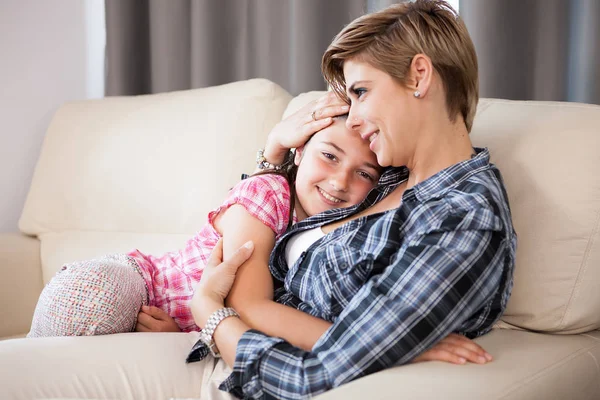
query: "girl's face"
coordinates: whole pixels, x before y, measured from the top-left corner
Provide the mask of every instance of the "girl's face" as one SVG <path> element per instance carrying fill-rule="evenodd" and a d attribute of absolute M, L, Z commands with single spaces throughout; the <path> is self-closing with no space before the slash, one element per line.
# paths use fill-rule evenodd
<path fill-rule="evenodd" d="M 343 119 L 336 119 L 332 125 L 315 134 L 305 146 L 296 150 L 295 162 L 298 167 L 295 186 L 296 190 L 296 213 L 299 221 L 308 217 L 330 209 L 350 207 L 361 202 L 372 188 L 377 184 L 380 174 L 381 167 L 379 167 L 374 153 L 370 151 L 368 142 L 346 128 Z"/>
<path fill-rule="evenodd" d="M 351 101 L 351 106 L 347 122 L 348 128 L 353 130 L 370 143 L 370 149 L 376 154 L 379 165 L 384 166 L 396 166 L 409 165 L 411 156 L 416 146 L 416 137 L 413 132 L 419 132 L 420 110 L 416 106 L 413 91 L 403 86 L 388 74 L 365 63 L 349 60 L 344 63 L 344 75 L 347 87 L 347 93 Z"/>

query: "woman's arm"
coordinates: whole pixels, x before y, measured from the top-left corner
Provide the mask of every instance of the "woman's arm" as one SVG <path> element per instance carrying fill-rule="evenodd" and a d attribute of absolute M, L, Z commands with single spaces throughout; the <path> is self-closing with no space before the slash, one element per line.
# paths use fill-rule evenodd
<path fill-rule="evenodd" d="M 403 255 L 387 268 L 383 275 L 373 278 L 373 287 L 365 285 L 346 308 L 343 315 L 327 334 L 327 338 L 310 352 L 295 347 L 281 339 L 266 336 L 256 331 L 248 331 L 249 327 L 237 318 L 226 318 L 217 328 L 213 337 L 226 362 L 230 365 L 235 361 L 235 373 L 227 380 L 236 388 L 252 394 L 262 390 L 283 398 L 281 390 L 308 395 L 318 393 L 367 373 L 371 373 L 400 362 L 407 362 L 460 326 L 464 320 L 454 317 L 459 314 L 466 318 L 481 307 L 496 291 L 499 275 L 504 273 L 504 258 L 500 256 L 506 251 L 506 243 L 497 240 L 501 232 L 474 230 L 452 232 L 452 240 L 442 240 L 445 236 L 438 233 L 424 236 L 422 240 L 402 250 Z M 233 280 L 217 279 L 212 271 L 235 274 L 237 268 L 236 259 L 239 255 L 219 265 L 219 257 L 213 257 L 206 269 L 212 272 L 203 276 L 192 304 L 198 326 L 203 326 L 210 313 L 221 307 L 227 291 L 220 282 Z M 437 260 L 435 265 L 445 267 L 438 275 L 402 274 L 405 270 L 420 270 L 432 260 Z M 468 327 L 470 331 L 485 329 L 492 319 L 485 318 Z M 394 289 L 381 290 L 393 277 Z M 451 274 L 452 279 L 441 279 L 440 275 Z M 204 299 L 216 299 L 212 304 Z"/>
<path fill-rule="evenodd" d="M 273 231 L 257 219 L 250 215 L 244 207 L 236 205 L 223 212 L 215 221 L 215 226 L 224 236 L 223 251 L 224 259 L 229 259 L 245 243 L 251 239 L 254 243 L 254 253 L 237 271 L 233 286 L 227 298 L 227 305 L 234 308 L 242 318 L 243 322 L 228 318 L 218 327 L 219 335 L 224 342 L 224 357 L 231 366 L 235 357 L 235 348 L 241 335 L 250 328 L 258 330 L 272 337 L 280 337 L 296 347 L 309 351 L 332 324 L 290 307 L 274 302 L 272 280 L 268 266 L 269 255 L 274 245 L 275 237 Z M 484 363 L 492 359 L 491 355 L 473 341 L 460 335 L 450 334 L 432 348 L 418 356 L 413 362 L 440 361 L 458 364 L 463 364 L 469 361 L 475 363 Z"/>
<path fill-rule="evenodd" d="M 269 256 L 274 245 L 275 237 L 273 231 L 253 216 L 242 206 L 235 204 L 215 219 L 215 227 L 224 237 L 224 259 L 228 259 L 247 241 L 252 240 L 255 244 L 254 253 L 237 271 L 234 283 L 226 302 L 227 306 L 233 307 L 242 317 L 244 324 L 234 321 L 229 321 L 224 326 L 232 325 L 232 330 L 225 328 L 226 334 L 222 335 L 232 347 L 233 357 L 238 339 L 245 330 L 253 328 L 273 337 L 281 337 L 294 346 L 309 351 L 332 324 L 293 308 L 274 302 L 272 280 L 268 266 Z M 433 347 L 416 358 L 413 362 L 434 361 L 441 361 L 459 364 L 463 364 L 468 361 L 475 363 L 484 363 L 491 360 L 491 356 L 482 348 L 474 342 L 462 336 L 451 334 Z"/>
<path fill-rule="evenodd" d="M 259 330 L 270 336 L 281 337 L 296 346 L 309 351 L 316 342 L 332 324 L 290 307 L 279 304 L 273 301 L 273 284 L 268 265 L 270 253 L 274 247 L 275 235 L 272 230 L 250 214 L 245 208 L 239 205 L 234 205 L 221 214 L 215 221 L 215 227 L 223 235 L 223 251 L 224 259 L 228 259 L 236 250 L 249 240 L 253 240 L 255 248 L 253 254 L 238 270 L 234 284 L 227 300 L 227 305 L 233 307 L 240 315 L 243 321 L 248 324 L 251 328 Z"/>

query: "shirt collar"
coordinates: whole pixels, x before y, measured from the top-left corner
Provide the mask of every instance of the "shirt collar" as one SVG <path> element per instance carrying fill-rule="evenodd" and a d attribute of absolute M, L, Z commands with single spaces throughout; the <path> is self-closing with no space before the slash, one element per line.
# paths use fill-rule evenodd
<path fill-rule="evenodd" d="M 413 197 L 422 202 L 427 200 L 433 197 L 441 195 L 452 188 L 457 184 L 463 181 L 482 168 L 486 168 L 489 166 L 490 156 L 487 148 L 474 148 L 475 154 L 469 159 L 453 165 L 437 173 L 420 183 L 411 188 L 406 190 L 403 196 L 403 200 L 409 200 Z"/>

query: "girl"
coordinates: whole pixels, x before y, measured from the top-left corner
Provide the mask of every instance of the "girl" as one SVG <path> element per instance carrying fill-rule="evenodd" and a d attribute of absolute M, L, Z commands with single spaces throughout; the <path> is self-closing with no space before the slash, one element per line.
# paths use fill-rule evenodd
<path fill-rule="evenodd" d="M 362 201 L 379 180 L 380 168 L 367 143 L 346 129 L 344 117 L 317 122 L 312 118 L 312 129 L 323 128 L 305 145 L 289 156 L 282 166 L 261 172 L 239 183 L 230 191 L 223 204 L 208 215 L 208 223 L 179 250 L 157 256 L 144 254 L 137 249 L 126 254 L 112 255 L 94 260 L 73 263 L 64 266 L 43 290 L 36 308 L 29 337 L 96 335 L 133 331 L 195 331 L 200 329 L 195 325 L 189 306 L 195 286 L 199 281 L 209 256 L 219 239 L 223 238 L 226 244 L 237 245 L 236 237 L 252 232 L 257 252 L 263 254 L 266 262 L 277 238 L 296 222 L 329 209 L 349 207 Z M 227 219 L 236 221 L 232 230 L 225 227 Z M 256 278 L 271 280 L 268 275 Z M 269 166 L 263 162 L 259 167 Z"/>

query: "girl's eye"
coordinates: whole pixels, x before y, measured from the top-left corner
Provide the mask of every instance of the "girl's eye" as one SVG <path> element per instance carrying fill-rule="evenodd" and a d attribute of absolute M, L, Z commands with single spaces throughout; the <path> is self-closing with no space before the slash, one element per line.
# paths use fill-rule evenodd
<path fill-rule="evenodd" d="M 358 172 L 360 176 L 372 182 L 376 181 L 375 180 L 371 175 L 363 171 L 360 171 Z"/>
<path fill-rule="evenodd" d="M 322 152 L 323 156 L 330 160 L 334 161 L 336 160 L 336 156 L 332 154 L 326 152 Z"/>

